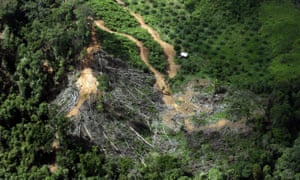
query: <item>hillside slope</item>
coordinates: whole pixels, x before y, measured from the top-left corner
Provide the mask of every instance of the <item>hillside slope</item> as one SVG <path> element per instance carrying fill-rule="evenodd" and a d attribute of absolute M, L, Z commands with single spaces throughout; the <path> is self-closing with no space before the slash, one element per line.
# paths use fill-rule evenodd
<path fill-rule="evenodd" d="M 298 1 L 283 0 L 279 1 L 219 0 L 139 0 L 99 0 L 77 1 L 1 0 L 0 8 L 0 179 L 146 179 L 300 179 L 299 157 L 300 101 L 300 62 L 300 10 Z M 179 57 L 180 52 L 188 52 L 188 57 Z"/>

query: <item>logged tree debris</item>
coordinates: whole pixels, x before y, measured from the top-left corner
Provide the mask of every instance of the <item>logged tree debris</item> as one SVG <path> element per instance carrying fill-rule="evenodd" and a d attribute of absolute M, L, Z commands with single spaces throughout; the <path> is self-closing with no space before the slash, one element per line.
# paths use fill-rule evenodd
<path fill-rule="evenodd" d="M 155 80 L 152 75 L 129 67 L 124 61 L 114 58 L 103 51 L 94 54 L 94 60 L 91 66 L 95 76 L 98 80 L 98 92 L 102 91 L 102 93 L 95 93 L 88 95 L 90 96 L 86 101 L 82 102 L 80 108 L 75 110 L 78 110 L 77 116 L 70 116 L 72 120 L 72 124 L 69 130 L 70 134 L 88 139 L 92 142 L 100 146 L 105 153 L 123 155 L 136 156 L 137 149 L 141 146 L 145 150 L 152 148 L 160 149 L 166 151 L 169 145 L 166 145 L 163 138 L 157 138 L 159 127 L 153 126 L 154 122 L 161 123 L 158 116 L 159 109 L 163 109 L 162 94 L 153 87 Z M 79 97 L 79 88 L 70 82 L 68 87 L 55 99 L 54 103 L 62 107 L 60 112 L 72 112 L 71 109 L 75 107 L 75 103 Z M 74 78 L 71 74 L 70 80 L 74 82 Z M 145 138 L 150 138 L 150 142 Z"/>

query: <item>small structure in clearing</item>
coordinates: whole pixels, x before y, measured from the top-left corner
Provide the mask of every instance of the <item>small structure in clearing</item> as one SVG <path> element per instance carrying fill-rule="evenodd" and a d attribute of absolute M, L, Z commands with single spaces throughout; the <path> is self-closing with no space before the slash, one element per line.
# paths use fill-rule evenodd
<path fill-rule="evenodd" d="M 189 57 L 188 56 L 188 53 L 186 52 L 181 52 L 180 55 L 180 57 L 185 58 Z"/>

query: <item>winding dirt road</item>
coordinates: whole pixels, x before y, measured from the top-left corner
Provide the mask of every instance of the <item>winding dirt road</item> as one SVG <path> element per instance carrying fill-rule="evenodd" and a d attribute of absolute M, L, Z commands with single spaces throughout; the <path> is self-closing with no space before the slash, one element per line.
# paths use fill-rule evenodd
<path fill-rule="evenodd" d="M 124 8 L 138 21 L 142 28 L 147 30 L 148 32 L 152 37 L 162 48 L 164 52 L 167 57 L 168 65 L 169 63 L 168 76 L 171 78 L 175 77 L 180 67 L 180 66 L 175 63 L 174 58 L 176 54 L 176 52 L 174 49 L 173 45 L 170 44 L 162 40 L 159 35 L 158 32 L 148 25 L 145 22 L 141 15 L 138 14 L 134 12 L 127 8 L 125 3 L 121 0 L 116 0 L 117 4 L 118 4 Z"/>
<path fill-rule="evenodd" d="M 168 76 L 171 78 L 175 77 L 179 68 L 179 65 L 176 65 L 174 58 L 176 54 L 176 53 L 173 46 L 170 44 L 169 44 L 161 39 L 157 31 L 156 31 L 151 27 L 145 23 L 142 17 L 138 14 L 131 11 L 129 11 L 131 15 L 135 17 L 138 22 L 140 23 L 141 27 L 147 30 L 152 37 L 162 48 L 164 52 L 167 57 L 168 65 L 169 63 Z"/>
<path fill-rule="evenodd" d="M 132 36 L 124 33 L 121 33 L 113 31 L 106 27 L 104 21 L 100 20 L 96 20 L 98 21 L 94 21 L 97 26 L 101 29 L 105 31 L 110 33 L 119 35 L 127 38 L 133 42 L 139 47 L 140 51 L 140 56 L 142 60 L 153 74 L 154 74 L 156 81 L 156 86 L 162 91 L 164 95 L 169 95 L 170 93 L 170 89 L 164 78 L 163 74 L 162 74 L 158 71 L 149 63 L 148 58 L 149 54 L 149 50 L 143 45 L 143 43 Z"/>

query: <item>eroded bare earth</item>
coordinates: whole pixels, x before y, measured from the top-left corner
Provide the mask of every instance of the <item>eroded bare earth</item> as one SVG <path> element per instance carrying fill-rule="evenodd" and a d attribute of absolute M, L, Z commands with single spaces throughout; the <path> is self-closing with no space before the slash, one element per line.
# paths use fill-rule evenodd
<path fill-rule="evenodd" d="M 79 96 L 78 101 L 75 107 L 73 107 L 69 113 L 68 112 L 67 117 L 75 116 L 78 115 L 80 107 L 81 107 L 83 103 L 91 97 L 91 95 L 96 95 L 97 93 L 98 82 L 95 76 L 94 76 L 91 68 L 86 68 L 80 72 L 82 73 L 76 83 L 77 88 L 81 91 L 79 91 Z"/>
<path fill-rule="evenodd" d="M 189 82 L 183 90 L 184 91 L 173 94 L 174 101 L 176 102 L 176 105 L 171 108 L 166 109 L 162 114 L 163 118 L 171 122 L 172 126 L 171 128 L 178 130 L 183 126 L 186 131 L 190 133 L 200 131 L 218 131 L 224 128 L 228 128 L 232 130 L 238 130 L 241 132 L 246 132 L 250 131 L 250 127 L 246 126 L 246 120 L 244 119 L 234 122 L 224 118 L 217 119 L 212 122 L 208 122 L 208 124 L 199 126 L 193 122 L 193 118 L 196 117 L 203 119 L 203 123 L 208 118 L 200 114 L 207 114 L 212 117 L 216 112 L 220 111 L 224 111 L 226 104 L 220 97 L 220 99 L 211 94 L 206 94 L 203 90 L 211 85 L 211 81 L 204 79 L 199 80 Z M 196 100 L 199 99 L 203 98 L 203 100 Z"/>

